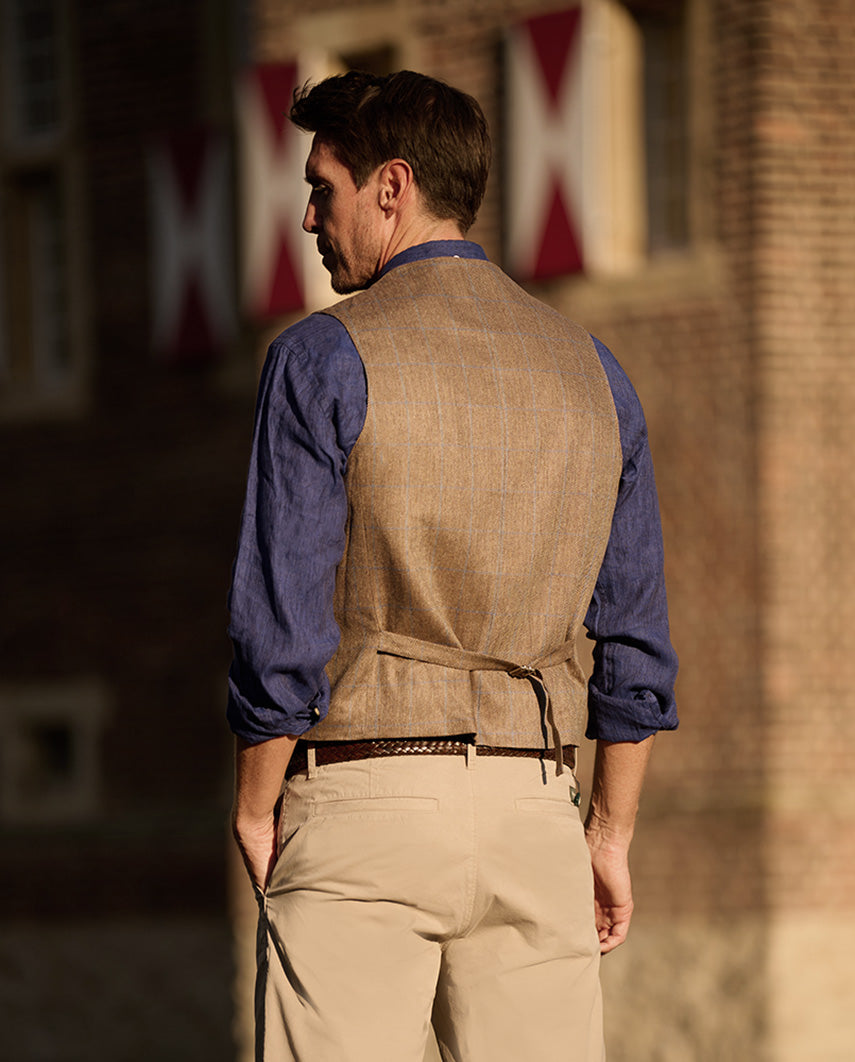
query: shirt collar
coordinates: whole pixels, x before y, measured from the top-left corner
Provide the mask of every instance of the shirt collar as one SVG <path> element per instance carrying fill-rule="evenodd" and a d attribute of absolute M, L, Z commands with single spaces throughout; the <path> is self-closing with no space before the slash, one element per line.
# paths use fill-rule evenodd
<path fill-rule="evenodd" d="M 475 242 L 464 240 L 437 240 L 420 244 L 407 248 L 390 259 L 380 271 L 375 279 L 379 279 L 389 271 L 398 266 L 429 258 L 442 257 L 454 257 L 458 258 L 487 260 L 487 256 L 482 247 Z"/>

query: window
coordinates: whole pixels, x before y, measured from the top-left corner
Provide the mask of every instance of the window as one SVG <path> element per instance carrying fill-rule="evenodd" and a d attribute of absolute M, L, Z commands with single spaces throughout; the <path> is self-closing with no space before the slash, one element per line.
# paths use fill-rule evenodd
<path fill-rule="evenodd" d="M 413 40 L 407 33 L 406 13 L 400 6 L 380 4 L 362 6 L 352 11 L 338 9 L 333 13 L 307 14 L 296 19 L 293 28 L 293 43 L 296 49 L 300 82 L 309 79 L 314 82 L 349 69 L 362 69 L 378 75 L 384 75 L 403 68 L 420 69 L 419 60 L 400 42 Z M 302 268 L 306 289 L 307 310 L 327 305 L 336 298 L 331 289 L 329 275 L 322 265 L 313 240 L 303 239 L 299 242 Z M 308 139 L 300 161 L 301 173 L 309 147 Z M 304 208 L 306 188 L 303 184 L 298 192 Z M 318 48 L 318 41 L 323 41 L 323 49 Z"/>
<path fill-rule="evenodd" d="M 56 170 L 49 168 L 19 176 L 8 184 L 7 197 L 9 208 L 9 244 L 16 267 L 12 282 L 18 314 L 15 350 L 27 352 L 28 365 L 14 365 L 18 369 L 29 369 L 45 393 L 61 388 L 68 378 L 70 366 L 66 304 L 65 271 L 62 266 L 65 256 L 65 210 L 62 185 Z"/>
<path fill-rule="evenodd" d="M 506 263 L 518 279 L 538 281 L 578 272 L 597 277 L 637 273 L 653 254 L 685 248 L 689 242 L 689 97 L 688 0 L 588 0 L 510 25 L 508 36 L 506 79 Z"/>
<path fill-rule="evenodd" d="M 396 50 L 390 44 L 383 44 L 373 47 L 351 52 L 346 50 L 339 52 L 338 59 L 343 69 L 363 70 L 379 76 L 384 76 L 393 72 L 397 69 L 396 62 Z"/>
<path fill-rule="evenodd" d="M 645 234 L 641 43 L 639 28 L 624 7 L 612 0 L 594 0 L 524 20 L 509 27 L 506 54 L 506 174 L 506 265 L 520 281 L 538 281 L 578 273 L 594 276 L 613 276 L 637 271 L 645 257 Z"/>
<path fill-rule="evenodd" d="M 53 0 L 5 0 L 5 37 L 10 58 L 7 87 L 12 135 L 19 140 L 30 141 L 55 134 L 61 126 L 58 11 Z"/>
<path fill-rule="evenodd" d="M 0 0 L 0 46 L 7 60 L 3 65 L 0 158 L 0 415 L 6 418 L 48 412 L 70 412 L 79 407 L 82 397 L 84 346 L 80 323 L 84 320 L 81 264 L 80 199 L 77 160 L 73 137 L 73 95 L 69 90 L 67 71 L 68 26 L 64 22 L 69 8 L 53 0 Z"/>
<path fill-rule="evenodd" d="M 678 249 L 688 244 L 688 116 L 689 94 L 685 3 L 681 0 L 631 0 L 627 5 L 637 23 L 642 37 L 644 110 L 645 171 L 647 206 L 648 248 L 651 253 Z"/>
<path fill-rule="evenodd" d="M 4 736 L 0 749 L 0 820 L 20 824 L 75 822 L 90 818 L 97 813 L 100 778 L 98 744 L 107 713 L 107 700 L 103 689 L 96 681 L 87 680 L 66 684 L 0 688 L 0 722 Z"/>

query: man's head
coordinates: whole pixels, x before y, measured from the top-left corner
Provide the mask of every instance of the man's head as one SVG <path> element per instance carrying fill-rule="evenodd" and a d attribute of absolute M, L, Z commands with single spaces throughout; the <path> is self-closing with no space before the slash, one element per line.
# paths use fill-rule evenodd
<path fill-rule="evenodd" d="M 375 242 L 383 237 L 376 225 L 378 201 L 388 214 L 406 201 L 411 209 L 414 202 L 423 216 L 464 235 L 474 220 L 483 197 L 490 163 L 490 142 L 485 120 L 476 100 L 430 77 L 407 71 L 382 77 L 354 71 L 296 90 L 289 117 L 299 128 L 316 133 L 306 172 L 313 189 L 303 227 L 317 235 L 325 266 L 330 270 L 334 289 L 343 293 L 365 286 L 374 276 Z"/>

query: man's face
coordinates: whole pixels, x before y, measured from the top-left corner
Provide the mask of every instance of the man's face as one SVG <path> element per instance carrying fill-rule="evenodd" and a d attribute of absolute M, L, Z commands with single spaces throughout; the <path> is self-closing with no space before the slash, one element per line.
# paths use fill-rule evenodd
<path fill-rule="evenodd" d="M 377 175 L 372 176 L 361 189 L 357 189 L 349 170 L 337 160 L 329 146 L 316 138 L 306 164 L 306 179 L 312 188 L 303 222 L 303 230 L 317 236 L 317 246 L 324 266 L 330 273 L 333 290 L 341 295 L 367 287 L 378 271 L 381 251 L 381 224 L 383 216 L 379 206 Z"/>

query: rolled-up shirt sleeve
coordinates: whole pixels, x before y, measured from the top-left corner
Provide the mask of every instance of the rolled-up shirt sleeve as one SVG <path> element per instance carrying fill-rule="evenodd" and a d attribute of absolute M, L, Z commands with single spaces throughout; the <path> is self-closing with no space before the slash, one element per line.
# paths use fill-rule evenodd
<path fill-rule="evenodd" d="M 232 731 L 252 745 L 284 734 L 301 735 L 326 715 L 329 705 L 329 685 L 324 669 L 337 648 L 340 635 L 333 613 L 335 573 L 344 552 L 347 504 L 344 480 L 348 457 L 364 423 L 366 403 L 364 367 L 348 335 L 337 319 L 315 314 L 284 332 L 270 347 L 260 381 L 247 486 L 229 596 L 229 634 L 235 651 L 229 674 L 227 718 Z"/>
<path fill-rule="evenodd" d="M 585 622 L 589 637 L 595 640 L 593 671 L 589 682 L 587 738 L 637 742 L 662 729 L 675 729 L 678 723 L 674 692 L 678 661 L 670 639 L 664 572 L 664 559 L 660 515 L 646 425 L 640 402 L 629 380 L 607 348 L 594 339 L 610 384 L 619 420 L 623 466 L 608 545 Z"/>

